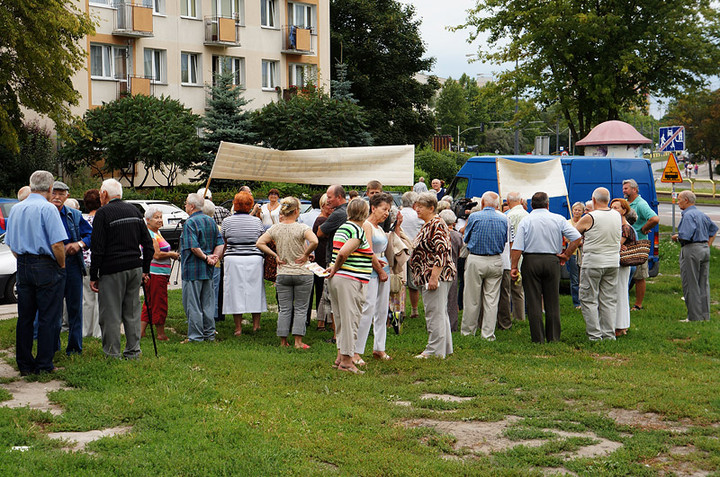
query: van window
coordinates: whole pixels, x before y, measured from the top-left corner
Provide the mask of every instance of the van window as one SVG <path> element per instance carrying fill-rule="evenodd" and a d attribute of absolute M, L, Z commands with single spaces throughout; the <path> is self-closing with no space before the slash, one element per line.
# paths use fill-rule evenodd
<path fill-rule="evenodd" d="M 453 199 L 457 199 L 465 197 L 469 182 L 469 179 L 465 177 L 458 177 L 453 180 L 451 184 L 448 188 L 448 193 Z"/>

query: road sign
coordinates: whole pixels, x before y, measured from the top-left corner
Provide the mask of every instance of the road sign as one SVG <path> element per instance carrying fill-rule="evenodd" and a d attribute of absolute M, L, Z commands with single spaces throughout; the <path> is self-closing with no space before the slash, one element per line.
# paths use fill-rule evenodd
<path fill-rule="evenodd" d="M 683 151 L 685 148 L 685 132 L 683 126 L 673 126 L 669 127 L 660 127 L 659 144 L 660 144 L 659 151 L 667 151 L 672 152 Z"/>
<path fill-rule="evenodd" d="M 683 182 L 675 156 L 671 153 L 669 157 L 661 178 L 661 182 L 666 183 L 681 183 Z"/>

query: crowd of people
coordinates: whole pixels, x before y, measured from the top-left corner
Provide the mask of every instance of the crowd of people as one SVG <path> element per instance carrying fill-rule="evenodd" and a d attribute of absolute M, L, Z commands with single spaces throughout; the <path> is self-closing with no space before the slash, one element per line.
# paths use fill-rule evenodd
<path fill-rule="evenodd" d="M 314 301 L 319 329 L 332 329 L 337 352 L 333 368 L 355 374 L 363 373 L 370 327 L 373 331 L 372 357 L 384 361 L 392 359 L 387 349 L 387 328 L 404 315 L 406 291 L 410 298 L 411 318 L 419 316 L 419 298 L 422 294 L 428 342 L 416 358 L 445 357 L 453 353 L 453 330 L 494 342 L 497 331 L 511 329 L 513 322 L 528 319 L 532 342 L 559 341 L 561 333 L 559 290 L 561 266 L 568 266 L 573 304 L 582 311 L 589 340 L 615 340 L 630 328 L 629 284 L 633 278 L 637 289 L 634 310 L 642 310 L 648 256 L 636 258 L 635 247 L 660 220 L 640 194 L 635 180 L 623 181 L 623 198 L 613 198 L 605 187 L 596 188 L 589 203 L 574 203 L 570 220 L 549 210 L 548 194 L 539 191 L 530 198 L 531 212 L 520 194 L 512 191 L 504 199 L 489 190 L 470 211 L 452 211 L 451 199 L 437 178 L 428 191 L 422 179 L 404 195 L 399 209 L 377 180 L 367 184 L 366 197 L 349 199 L 342 185 L 330 185 L 325 193 L 313 197 L 312 209 L 301 215 L 301 201 L 271 189 L 268 202 L 260 207 L 246 186 L 233 197 L 232 212 L 213 204 L 209 189 L 187 195 L 185 209 L 188 214 L 177 251 L 161 236 L 162 211 L 152 206 L 143 214 L 122 199 L 122 185 L 114 179 L 104 180 L 100 189 L 85 193 L 86 217 L 69 204 L 69 187 L 45 171 L 35 171 L 8 218 L 6 242 L 17 257 L 18 316 L 16 352 L 21 375 L 54 371 L 53 354 L 59 350 L 64 305 L 68 331 L 67 354 L 82 353 L 82 337 L 99 337 L 107 357 L 133 359 L 140 355 L 140 341 L 151 322 L 160 341 L 169 340 L 164 327 L 168 311 L 168 286 L 173 260 L 181 261 L 182 299 L 188 326 L 186 343 L 216 340 L 216 321 L 232 314 L 237 337 L 243 334 L 243 315 L 250 314 L 254 331 L 259 330 L 261 313 L 268 311 L 264 280 L 274 281 L 278 308 L 276 333 L 282 346 L 305 350 L 311 347 L 304 341 Z M 709 320 L 709 249 L 719 228 L 694 206 L 695 195 L 685 190 L 678 200 L 683 213 L 675 240 L 681 243 L 680 265 L 689 321 Z M 33 356 L 33 335 L 37 338 L 37 353 Z M 127 339 L 121 351 L 121 331 Z"/>

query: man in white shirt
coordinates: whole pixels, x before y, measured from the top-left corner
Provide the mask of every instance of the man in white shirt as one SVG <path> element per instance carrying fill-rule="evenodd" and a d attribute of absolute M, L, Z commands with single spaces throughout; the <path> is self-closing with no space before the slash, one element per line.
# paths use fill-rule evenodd
<path fill-rule="evenodd" d="M 428 192 L 428 189 L 425 183 L 425 181 L 424 177 L 420 177 L 418 181 L 413 187 L 413 191 L 419 194 L 424 192 Z"/>

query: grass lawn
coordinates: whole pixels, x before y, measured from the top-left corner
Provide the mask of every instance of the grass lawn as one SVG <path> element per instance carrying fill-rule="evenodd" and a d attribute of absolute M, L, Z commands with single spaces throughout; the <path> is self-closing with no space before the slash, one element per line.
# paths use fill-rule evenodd
<path fill-rule="evenodd" d="M 708 323 L 679 323 L 685 316 L 678 266 L 678 245 L 661 242 L 661 275 L 649 282 L 644 311 L 632 313 L 630 333 L 616 342 L 590 343 L 585 336 L 583 319 L 567 295 L 561 296 L 562 341 L 545 345 L 531 344 L 527 322 L 516 323 L 510 331 L 498 331 L 495 343 L 454 334 L 455 353 L 447 359 L 414 360 L 427 341 L 423 319 L 408 320 L 400 337 L 389 331 L 387 347 L 394 360 L 384 363 L 369 359 L 364 376 L 347 375 L 331 368 L 336 350 L 312 324 L 305 341 L 313 347 L 309 350 L 280 349 L 275 333 L 276 313 L 263 314 L 261 331 L 234 338 L 231 318 L 218 324 L 219 342 L 181 345 L 186 329 L 179 291 L 171 292 L 168 326 L 175 330 L 169 343 L 158 343 L 160 358 L 154 358 L 150 338 L 142 341 L 144 356 L 136 361 L 105 360 L 98 340 L 87 339 L 83 356 L 55 359 L 64 369 L 57 376 L 27 379 L 61 379 L 72 389 L 51 393 L 51 399 L 65 409 L 58 417 L 35 410 L 0 408 L 0 475 L 309 475 L 554 475 L 720 475 L 720 319 L 718 315 L 720 252 L 712 250 L 711 273 L 712 321 Z M 130 433 L 89 443 L 85 452 L 65 452 L 61 441 L 48 439 L 47 432 L 99 429 L 131 425 Z M 15 320 L 0 322 L 0 350 L 14 346 Z M 609 453 L 582 452 L 604 442 L 615 445 Z M 497 430 L 490 438 L 475 431 L 488 428 Z M 26 452 L 9 451 L 14 446 L 30 446 Z M 0 388 L 0 401 L 11 398 Z M 13 355 L 4 358 L 14 366 Z"/>

